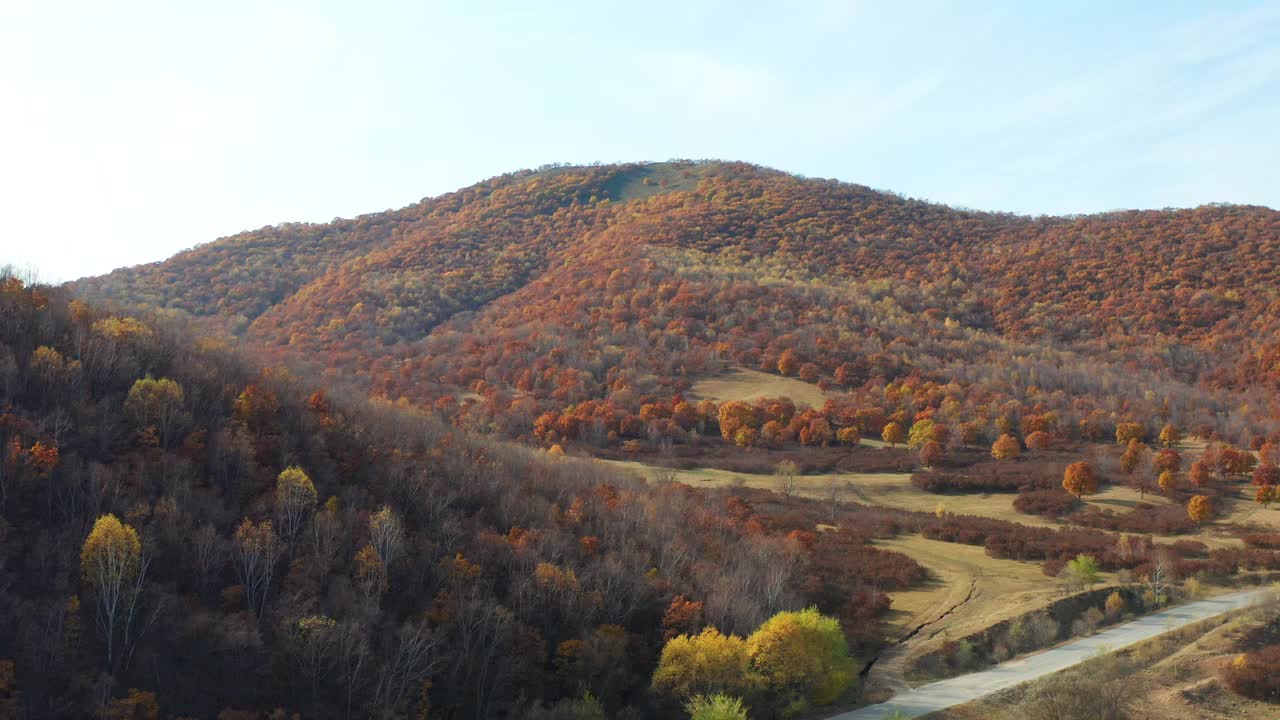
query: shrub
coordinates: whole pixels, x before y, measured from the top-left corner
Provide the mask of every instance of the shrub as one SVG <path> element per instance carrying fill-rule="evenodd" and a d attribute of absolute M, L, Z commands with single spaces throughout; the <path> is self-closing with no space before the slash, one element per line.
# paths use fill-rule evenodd
<path fill-rule="evenodd" d="M 1015 492 L 1033 489 L 1044 489 L 1057 486 L 1061 479 L 1062 467 L 1060 463 L 1029 464 L 1025 463 L 1012 464 L 995 461 L 988 461 L 967 467 L 965 473 L 915 473 L 911 479 L 914 486 L 927 492 L 940 493 L 970 493 Z"/>
<path fill-rule="evenodd" d="M 582 698 L 564 698 L 557 702 L 551 714 L 553 720 L 606 720 L 605 710 L 601 702 L 588 691 Z"/>
<path fill-rule="evenodd" d="M 1243 542 L 1247 545 L 1251 547 L 1276 550 L 1280 548 L 1280 534 L 1250 534 L 1242 537 Z"/>
<path fill-rule="evenodd" d="M 1045 489 L 1043 490 L 1031 490 L 1020 493 L 1013 503 L 1014 510 L 1021 513 L 1053 518 L 1058 518 L 1078 510 L 1082 505 L 1081 500 L 1061 489 Z"/>
<path fill-rule="evenodd" d="M 713 695 L 695 695 L 685 706 L 685 710 L 690 714 L 690 720 L 747 720 L 747 711 L 741 699 L 721 694 Z"/>
<path fill-rule="evenodd" d="M 1140 503 L 1127 513 L 1118 514 L 1090 508 L 1069 518 L 1072 524 L 1110 531 L 1149 534 L 1176 534 L 1194 531 L 1197 527 L 1195 521 L 1190 518 L 1184 509 L 1176 505 L 1169 505 L 1157 507 L 1144 503 Z"/>
<path fill-rule="evenodd" d="M 1208 546 L 1204 543 L 1196 540 L 1180 539 L 1171 544 L 1171 547 L 1174 552 L 1184 557 L 1207 557 L 1209 550 Z"/>
<path fill-rule="evenodd" d="M 1237 656 L 1224 667 L 1221 674 L 1225 684 L 1235 693 L 1252 699 L 1270 702 L 1280 701 L 1280 645 L 1272 645 Z"/>
<path fill-rule="evenodd" d="M 1122 678 L 1120 670 L 1100 671 L 1090 668 L 1089 671 L 1079 671 L 1049 676 L 1035 683 L 1023 702 L 1018 706 L 1018 717 L 1028 720 L 1127 720 L 1133 696 L 1132 690 Z"/>
<path fill-rule="evenodd" d="M 1118 591 L 1113 591 L 1107 598 L 1105 605 L 1105 610 L 1107 615 L 1113 617 L 1117 617 L 1123 613 L 1127 608 L 1124 598 Z"/>

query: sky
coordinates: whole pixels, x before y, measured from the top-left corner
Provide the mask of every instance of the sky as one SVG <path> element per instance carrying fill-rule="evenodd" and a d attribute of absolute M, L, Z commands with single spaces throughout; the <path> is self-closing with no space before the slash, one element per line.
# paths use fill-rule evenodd
<path fill-rule="evenodd" d="M 183 249 L 241 231 L 289 221 L 319 222 L 404 206 L 505 172 L 547 164 L 707 158 L 748 161 L 812 177 L 835 178 L 955 206 L 1033 214 L 1062 214 L 1228 202 L 1280 206 L 1280 3 L 1082 2 L 642 2 L 360 2 L 3 0 L 0 4 L 0 264 L 12 263 L 51 283 L 165 258 Z"/>

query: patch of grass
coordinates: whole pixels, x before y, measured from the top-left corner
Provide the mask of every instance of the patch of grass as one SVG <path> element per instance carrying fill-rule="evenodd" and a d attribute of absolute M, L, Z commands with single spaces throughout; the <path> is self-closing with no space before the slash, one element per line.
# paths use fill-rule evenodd
<path fill-rule="evenodd" d="M 889 594 L 894 601 L 888 619 L 904 635 L 914 627 L 933 620 L 963 600 L 973 590 L 972 597 L 936 627 L 913 638 L 911 652 L 926 651 L 947 640 L 980 630 L 992 624 L 1042 606 L 1063 594 L 1057 582 L 1044 576 L 1040 564 L 988 557 L 982 547 L 943 542 L 914 535 L 876 541 L 877 546 L 900 551 L 918 561 L 930 571 L 931 580 L 919 588 Z M 989 516 L 1031 524 L 1053 526 L 1049 521 L 1016 513 L 1011 506 L 1012 494 L 938 496 L 914 488 L 907 473 L 828 473 L 797 476 L 795 495 L 820 499 L 828 498 L 832 482 L 837 484 L 844 500 L 933 513 L 941 501 L 948 512 Z M 603 461 L 641 473 L 651 479 L 667 479 L 695 486 L 725 487 L 738 485 L 776 491 L 777 481 L 773 475 L 733 472 L 715 469 L 672 470 L 632 461 Z"/>
<path fill-rule="evenodd" d="M 904 630 L 935 620 L 949 609 L 955 608 L 941 623 L 927 628 L 913 639 L 909 654 L 914 655 L 932 650 L 946 641 L 980 631 L 996 623 L 1042 607 L 1064 595 L 1059 583 L 1044 575 L 1038 563 L 993 558 L 987 555 L 982 547 L 956 544 L 911 535 L 875 541 L 876 546 L 901 552 L 911 557 L 929 570 L 931 578 L 924 586 L 890 594 L 893 600 L 888 620 Z"/>
<path fill-rule="evenodd" d="M 826 394 L 815 385 L 796 379 L 744 368 L 733 368 L 722 374 L 700 380 L 692 386 L 689 397 L 695 399 L 711 399 L 717 402 L 732 401 L 747 401 L 769 397 L 787 397 L 797 404 L 820 408 L 826 401 Z"/>

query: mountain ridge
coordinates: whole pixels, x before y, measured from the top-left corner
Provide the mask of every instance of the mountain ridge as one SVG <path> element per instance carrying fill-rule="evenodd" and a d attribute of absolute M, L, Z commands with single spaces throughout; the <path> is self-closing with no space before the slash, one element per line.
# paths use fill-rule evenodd
<path fill-rule="evenodd" d="M 941 385 L 953 378 L 957 362 L 977 363 L 996 373 L 1012 350 L 965 350 L 963 337 L 944 340 L 956 347 L 934 353 L 949 324 L 992 333 L 1004 342 L 1081 353 L 1123 375 L 1125 365 L 1148 366 L 1154 379 L 1214 390 L 1272 382 L 1266 329 L 1280 308 L 1280 214 L 1267 207 L 1229 205 L 1039 217 L 956 209 L 838 181 L 804 178 L 743 163 L 713 161 L 563 167 L 511 173 L 397 210 L 327 224 L 277 226 L 200 246 L 169 261 L 75 282 L 71 288 L 90 300 L 185 314 L 278 360 L 354 381 L 369 391 L 430 406 L 455 403 L 481 380 L 502 393 L 501 404 L 532 394 L 541 415 L 588 399 L 611 400 L 619 362 L 657 380 L 636 387 L 628 411 L 686 390 L 691 376 L 717 372 L 732 364 L 773 370 L 786 343 L 817 366 L 813 379 L 832 381 L 839 365 L 902 347 L 930 349 L 904 363 L 872 363 L 859 379 L 889 383 L 923 371 Z M 544 368 L 578 389 L 556 393 L 552 380 L 524 377 L 533 357 L 503 359 L 490 350 L 496 341 L 574 355 L 572 361 Z M 776 326 L 764 328 L 744 310 L 720 318 L 720 304 L 743 293 L 722 287 L 728 278 L 760 295 L 750 299 L 779 313 Z M 617 344 L 603 341 L 619 323 L 638 332 L 655 317 L 666 320 L 677 355 L 635 332 Z M 826 283 L 830 297 L 819 300 L 797 282 L 784 289 L 769 277 Z M 850 331 L 874 339 L 845 354 L 835 349 Z M 875 295 L 882 306 L 854 311 L 850 293 Z M 553 333 L 540 343 L 522 344 L 535 325 Z M 570 381 L 564 371 L 590 366 L 589 376 Z M 507 409 L 494 406 L 483 423 L 492 426 Z"/>

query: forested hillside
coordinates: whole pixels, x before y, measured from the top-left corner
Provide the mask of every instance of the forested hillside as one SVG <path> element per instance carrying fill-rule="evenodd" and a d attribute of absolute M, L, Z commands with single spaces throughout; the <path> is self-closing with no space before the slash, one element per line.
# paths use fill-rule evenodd
<path fill-rule="evenodd" d="M 686 702 L 744 702 L 753 717 L 788 717 L 859 697 L 858 673 L 903 636 L 890 594 L 946 589 L 920 542 L 976 546 L 1004 572 L 1061 578 L 1086 555 L 1097 572 L 1113 573 L 1137 612 L 1166 602 L 1168 580 L 1227 583 L 1280 566 L 1280 553 L 1238 542 L 1268 530 L 1239 506 L 1250 471 L 1261 507 L 1275 500 L 1275 450 L 1280 438 L 1280 212 L 1237 205 L 1043 219 L 958 210 L 838 182 L 801 178 L 745 164 L 677 162 L 520 171 L 396 211 L 318 225 L 287 224 L 217 240 L 164 261 L 52 288 L 0 276 L 0 612 L 24 621 L 0 626 L 0 702 L 18 716 L 201 717 L 677 717 Z M 1070 635 L 1075 617 L 1036 640 L 924 651 L 921 666 L 953 673 Z M 700 390 L 733 375 L 783 390 L 725 398 Z M 1123 484 L 1138 497 L 1121 513 L 1086 498 Z M 581 455 L 642 462 L 650 482 Z M 832 472 L 822 487 L 793 492 L 804 473 Z M 719 488 L 704 474 L 727 467 L 747 474 Z M 981 573 L 968 580 L 974 607 L 1001 601 L 980 595 Z M 972 497 L 1017 493 L 1004 507 Z"/>
<path fill-rule="evenodd" d="M 30 286 L 7 274 L 0 281 L 0 613 L 0 714 L 6 717 L 553 717 L 671 717 L 676 705 L 665 689 L 703 680 L 675 674 L 651 682 L 665 640 L 709 626 L 745 636 L 778 612 L 814 605 L 844 622 L 833 631 L 864 660 L 884 641 L 877 619 L 890 605 L 884 593 L 919 581 L 924 573 L 911 559 L 869 545 L 873 533 L 891 533 L 904 520 L 868 509 L 778 505 L 768 495 L 646 484 L 598 464 L 471 438 L 403 405 L 331 395 L 281 369 L 258 369 L 162 320 L 104 313 L 54 288 Z M 790 699 L 763 683 L 747 688 L 759 713 Z M 848 666 L 824 689 L 829 701 L 853 689 L 854 676 Z M 839 530 L 814 536 L 818 516 Z"/>
<path fill-rule="evenodd" d="M 882 434 L 886 426 L 935 417 L 972 443 L 1040 424 L 1063 438 L 1092 439 L 1110 436 L 1119 422 L 1138 421 L 1152 434 L 1169 421 L 1203 436 L 1257 445 L 1280 425 L 1275 392 L 1280 380 L 1280 212 L 1239 205 L 1038 218 L 958 210 L 834 181 L 800 178 L 740 163 L 680 163 L 525 170 L 395 211 L 319 225 L 283 225 L 209 243 L 163 262 L 75 282 L 73 291 L 94 301 L 184 315 L 256 349 L 265 360 L 313 369 L 392 401 L 403 398 L 467 428 L 538 443 L 568 442 L 598 447 L 694 442 L 717 437 L 744 445 L 827 444 Z M 695 382 L 733 366 L 796 377 L 826 390 L 827 406 L 793 412 L 699 404 L 686 397 Z"/>

